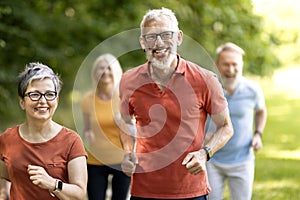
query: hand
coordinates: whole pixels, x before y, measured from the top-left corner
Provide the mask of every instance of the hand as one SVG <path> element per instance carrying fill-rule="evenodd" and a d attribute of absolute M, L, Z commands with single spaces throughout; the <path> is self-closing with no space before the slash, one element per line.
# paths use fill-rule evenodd
<path fill-rule="evenodd" d="M 252 141 L 252 146 L 256 152 L 257 151 L 260 150 L 263 146 L 261 138 L 262 137 L 258 134 L 254 134 Z"/>
<path fill-rule="evenodd" d="M 51 191 L 55 189 L 56 179 L 55 179 L 48 175 L 48 174 L 44 168 L 39 166 L 29 165 L 28 166 L 27 171 L 30 176 L 30 180 L 31 180 L 33 184 L 38 186 L 41 188 L 51 190 Z"/>
<path fill-rule="evenodd" d="M 88 144 L 92 144 L 95 140 L 95 136 L 92 130 L 85 130 L 87 131 L 83 131 L 85 132 L 83 133 L 86 140 Z"/>
<path fill-rule="evenodd" d="M 206 152 L 204 149 L 201 149 L 201 150 L 189 153 L 184 159 L 182 163 L 182 165 L 185 165 L 189 173 L 196 175 L 206 170 L 206 165 L 205 165 L 207 157 Z"/>
<path fill-rule="evenodd" d="M 131 153 L 126 153 L 124 156 L 121 166 L 122 167 L 122 171 L 128 176 L 132 176 L 134 174 L 136 167 L 137 163 L 138 165 L 138 160 L 135 153 L 133 152 L 129 152 Z"/>

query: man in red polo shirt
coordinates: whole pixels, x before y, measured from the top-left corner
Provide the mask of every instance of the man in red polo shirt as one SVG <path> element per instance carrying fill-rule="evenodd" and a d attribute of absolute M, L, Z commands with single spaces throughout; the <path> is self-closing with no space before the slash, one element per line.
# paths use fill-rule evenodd
<path fill-rule="evenodd" d="M 124 123 L 122 128 L 121 139 L 125 153 L 122 165 L 122 169 L 127 175 L 132 176 L 131 195 L 131 200 L 154 199 L 181 199 L 198 200 L 207 199 L 207 195 L 210 191 L 205 166 L 206 161 L 229 140 L 233 133 L 226 100 L 221 87 L 215 74 L 181 58 L 177 53 L 177 48 L 182 42 L 183 33 L 178 27 L 178 22 L 173 12 L 165 8 L 148 11 L 141 22 L 141 30 L 140 43 L 146 54 L 148 62 L 124 73 L 120 83 L 120 109 Z M 205 122 L 208 114 L 211 116 L 217 127 L 216 134 L 204 145 L 204 130 Z"/>

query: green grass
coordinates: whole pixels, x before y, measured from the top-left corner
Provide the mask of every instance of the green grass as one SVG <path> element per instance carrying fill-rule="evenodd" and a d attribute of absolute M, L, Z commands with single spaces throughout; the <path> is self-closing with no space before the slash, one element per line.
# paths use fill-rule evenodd
<path fill-rule="evenodd" d="M 261 152 L 258 152 L 256 158 L 256 171 L 253 196 L 253 199 L 275 199 L 300 200 L 300 140 L 298 139 L 300 135 L 300 127 L 299 129 L 300 121 L 300 103 L 299 99 L 291 99 L 285 98 L 285 95 L 281 94 L 267 96 L 266 101 L 268 109 L 268 118 L 266 126 L 264 138 L 263 137 L 264 147 Z"/>
<path fill-rule="evenodd" d="M 266 97 L 266 102 L 268 110 L 268 118 L 263 138 L 264 148 L 256 153 L 255 179 L 253 189 L 253 200 L 279 200 L 283 199 L 288 200 L 300 200 L 300 138 L 299 140 L 300 132 L 300 98 L 289 98 L 283 93 L 275 93 L 269 90 L 269 89 L 265 84 L 264 89 Z M 225 200 L 230 200 L 229 196 L 228 187 L 225 188 Z"/>

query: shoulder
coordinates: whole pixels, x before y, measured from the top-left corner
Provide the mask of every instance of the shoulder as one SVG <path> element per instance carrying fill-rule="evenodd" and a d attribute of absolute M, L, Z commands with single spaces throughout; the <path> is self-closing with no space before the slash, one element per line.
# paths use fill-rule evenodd
<path fill-rule="evenodd" d="M 83 101 L 89 100 L 89 99 L 93 98 L 94 92 L 95 91 L 89 91 L 83 95 L 82 100 Z"/>
<path fill-rule="evenodd" d="M 73 130 L 69 128 L 62 126 L 62 128 L 60 132 L 61 137 L 66 138 L 64 139 L 68 138 L 68 140 L 75 140 L 80 139 L 80 136 Z"/>
<path fill-rule="evenodd" d="M 17 145 L 19 141 L 17 141 L 19 138 L 18 131 L 19 125 L 14 125 L 16 126 L 8 128 L 1 134 L 0 135 L 0 147 L 3 146 L 12 146 L 9 144 L 14 143 L 14 144 L 17 143 Z"/>
<path fill-rule="evenodd" d="M 88 110 L 89 107 L 91 106 L 94 99 L 94 91 L 90 91 L 86 93 L 82 98 L 80 102 L 81 105 L 81 109 L 85 111 Z"/>
<path fill-rule="evenodd" d="M 214 72 L 209 70 L 202 67 L 197 64 L 190 61 L 185 61 L 186 65 L 186 69 L 192 71 L 190 72 L 196 73 L 200 75 L 204 78 L 210 78 L 214 77 L 217 78 L 216 72 L 215 74 Z"/>
<path fill-rule="evenodd" d="M 192 62 L 188 61 L 186 61 L 185 76 L 186 77 L 191 81 L 194 82 L 196 82 L 197 85 L 206 85 L 208 88 L 213 86 L 217 85 L 221 88 L 220 83 L 217 74 L 196 64 Z"/>
<path fill-rule="evenodd" d="M 15 125 L 15 126 L 8 128 L 1 134 L 0 133 L 0 137 L 7 137 L 17 134 L 18 132 L 19 125 Z"/>
<path fill-rule="evenodd" d="M 140 74 L 147 73 L 147 63 L 145 63 L 143 64 L 133 68 L 129 69 L 123 73 L 122 77 L 123 81 L 125 76 L 127 78 L 125 79 L 130 78 L 134 78 L 140 75 Z"/>
<path fill-rule="evenodd" d="M 242 77 L 241 84 L 242 84 L 242 88 L 243 88 L 250 92 L 254 93 L 258 93 L 262 92 L 261 86 L 259 85 L 260 84 L 252 80 L 248 79 L 244 77 Z"/>
<path fill-rule="evenodd" d="M 125 91 L 130 91 L 135 89 L 143 85 L 149 81 L 148 76 L 149 78 L 148 71 L 148 63 L 145 63 L 145 64 L 132 68 L 123 73 L 120 83 L 119 88 L 120 93 L 124 94 Z"/>

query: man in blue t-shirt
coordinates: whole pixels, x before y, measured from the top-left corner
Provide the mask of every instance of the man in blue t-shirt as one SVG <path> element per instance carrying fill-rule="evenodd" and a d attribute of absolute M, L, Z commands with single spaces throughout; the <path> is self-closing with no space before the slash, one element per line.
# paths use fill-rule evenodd
<path fill-rule="evenodd" d="M 250 200 L 252 195 L 252 189 L 254 178 L 254 156 L 253 149 L 256 151 L 262 148 L 262 142 L 261 138 L 266 122 L 267 114 L 264 97 L 263 93 L 259 85 L 249 80 L 242 76 L 243 64 L 243 57 L 244 53 L 243 49 L 232 43 L 227 43 L 217 48 L 217 55 L 216 64 L 221 76 L 225 95 L 228 102 L 229 111 L 234 130 L 234 135 L 224 147 L 215 153 L 207 164 L 207 168 L 209 180 L 212 190 L 209 196 L 210 200 L 218 200 L 223 199 L 224 184 L 227 179 L 232 200 Z M 207 139 L 215 128 L 212 122 L 208 119 L 206 128 L 207 132 Z"/>

